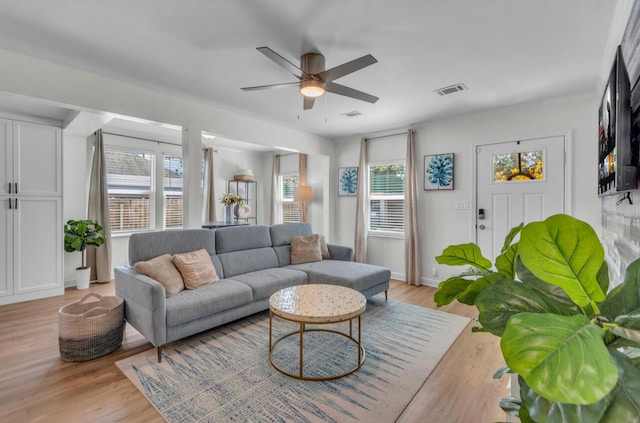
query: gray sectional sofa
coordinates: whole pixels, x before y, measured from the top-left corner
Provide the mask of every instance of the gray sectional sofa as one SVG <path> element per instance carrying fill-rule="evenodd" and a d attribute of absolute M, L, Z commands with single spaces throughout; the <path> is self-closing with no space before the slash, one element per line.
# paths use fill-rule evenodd
<path fill-rule="evenodd" d="M 161 360 L 162 346 L 171 342 L 267 309 L 270 295 L 282 288 L 309 283 L 320 283 L 341 285 L 359 290 L 366 298 L 385 291 L 385 298 L 389 287 L 390 269 L 352 261 L 352 248 L 328 244 L 330 259 L 294 265 L 290 265 L 290 243 L 293 236 L 312 235 L 310 225 L 302 223 L 267 226 L 243 226 L 224 228 L 214 231 L 206 229 L 171 230 L 134 234 L 129 240 L 129 264 L 147 260 L 165 254 L 176 254 L 205 249 L 209 254 L 220 280 L 209 285 L 193 290 L 185 290 L 167 298 L 164 287 L 154 279 L 136 272 L 131 265 L 115 267 L 116 294 L 124 299 L 125 319 L 148 339 L 158 350 L 158 360 Z"/>

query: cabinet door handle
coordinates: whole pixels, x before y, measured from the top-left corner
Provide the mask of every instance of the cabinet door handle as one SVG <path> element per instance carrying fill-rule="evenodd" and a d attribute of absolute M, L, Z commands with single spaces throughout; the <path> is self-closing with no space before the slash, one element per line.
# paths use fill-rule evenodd
<path fill-rule="evenodd" d="M 11 211 L 12 207 L 12 200 L 13 199 L 9 198 L 9 208 Z"/>
<path fill-rule="evenodd" d="M 15 182 L 15 194 L 18 194 L 18 184 L 19 183 Z"/>
<path fill-rule="evenodd" d="M 13 193 L 12 192 L 12 183 L 10 182 L 8 183 L 9 187 L 9 194 Z"/>
<path fill-rule="evenodd" d="M 18 198 L 15 198 L 15 210 L 19 209 L 18 208 Z"/>

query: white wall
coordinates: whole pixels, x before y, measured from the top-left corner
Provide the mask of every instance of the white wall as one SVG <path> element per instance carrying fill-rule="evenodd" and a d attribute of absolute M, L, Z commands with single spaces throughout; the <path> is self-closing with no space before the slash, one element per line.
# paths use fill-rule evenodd
<path fill-rule="evenodd" d="M 189 128 L 199 143 L 201 130 L 230 139 L 263 145 L 284 147 L 299 151 L 302 144 L 305 153 L 317 153 L 330 155 L 333 151 L 333 142 L 329 139 L 218 108 L 210 105 L 144 88 L 6 50 L 0 49 L 0 61 L 3 65 L 3 70 L 0 74 L 0 91 L 41 99 L 80 110 L 101 111 L 158 122 L 167 123 Z"/>
<path fill-rule="evenodd" d="M 86 138 L 65 131 L 63 134 L 63 163 L 62 167 L 63 177 L 63 222 L 73 219 L 77 220 L 86 218 L 87 208 L 87 193 L 88 173 L 89 167 L 87 159 L 88 155 Z M 79 252 L 69 253 L 64 252 L 64 276 L 65 285 L 71 285 L 75 284 L 75 269 L 81 265 L 81 258 Z M 76 177 L 76 175 L 82 175 L 82 177 Z"/>
<path fill-rule="evenodd" d="M 330 156 L 334 153 L 332 140 L 232 112 L 184 98 L 158 92 L 6 50 L 0 49 L 0 59 L 3 69 L 0 73 L 0 91 L 35 98 L 51 104 L 85 112 L 105 112 L 112 115 L 128 116 L 156 122 L 169 123 L 188 129 L 187 160 L 195 157 L 200 147 L 200 134 L 203 130 L 223 137 L 261 145 L 277 146 L 312 154 Z M 86 191 L 80 193 L 79 187 L 84 186 L 88 177 L 85 161 L 79 160 L 86 151 L 86 136 L 97 128 L 93 128 L 89 133 L 64 135 L 63 154 L 64 162 L 63 167 L 64 179 L 63 216 L 65 220 L 86 216 Z M 200 205 L 199 193 L 184 193 L 190 204 L 185 205 L 189 215 L 187 221 L 192 228 L 199 225 Z M 114 266 L 126 262 L 126 237 L 113 240 Z M 73 281 L 76 258 L 69 254 L 65 258 L 65 281 Z M 190 189 L 197 186 L 197 178 L 185 171 L 185 185 Z M 260 210 L 264 224 L 268 219 L 268 205 Z M 270 183 L 270 166 L 269 172 L 263 180 L 267 187 Z M 330 202 L 332 197 L 326 196 L 325 201 Z"/>
<path fill-rule="evenodd" d="M 309 219 L 313 232 L 323 234 L 328 242 L 332 242 L 333 238 L 333 233 L 331 224 L 332 218 L 331 196 L 333 192 L 332 188 L 331 179 L 330 157 L 317 154 L 313 154 L 308 156 L 307 179 L 307 185 L 312 187 L 313 193 L 313 200 L 309 205 Z"/>
<path fill-rule="evenodd" d="M 596 192 L 596 167 L 588 164 L 596 163 L 597 139 L 597 119 L 598 101 L 594 99 L 536 102 L 498 109 L 456 118 L 425 123 L 412 126 L 416 131 L 415 140 L 416 166 L 421 175 L 423 171 L 423 155 L 454 152 L 455 156 L 455 189 L 451 191 L 422 191 L 422 180 L 418 180 L 418 189 L 420 244 L 422 252 L 421 271 L 423 283 L 434 284 L 456 273 L 456 269 L 436 265 L 438 277 L 434 278 L 431 273 L 437 257 L 447 245 L 475 241 L 472 230 L 472 210 L 455 210 L 455 201 L 471 201 L 473 178 L 472 170 L 473 144 L 512 140 L 530 136 L 572 130 L 573 140 L 573 160 L 571 208 L 575 217 L 587 221 L 600 233 L 601 205 Z M 402 242 L 395 239 L 369 238 L 369 262 L 390 267 L 394 275 L 404 278 L 404 251 Z M 338 197 L 336 201 L 337 231 L 337 242 L 353 246 L 353 230 L 355 223 L 355 197 Z M 357 166 L 360 139 L 339 139 L 336 148 L 336 167 Z M 393 138 L 372 141 L 372 145 L 386 142 L 390 144 L 394 142 Z"/>

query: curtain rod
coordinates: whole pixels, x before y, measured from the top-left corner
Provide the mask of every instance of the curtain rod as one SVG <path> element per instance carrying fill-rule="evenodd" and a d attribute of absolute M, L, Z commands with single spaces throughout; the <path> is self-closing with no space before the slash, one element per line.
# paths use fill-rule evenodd
<path fill-rule="evenodd" d="M 276 156 L 280 157 L 284 157 L 292 155 L 298 155 L 302 153 L 288 153 L 286 154 L 276 154 Z"/>
<path fill-rule="evenodd" d="M 124 137 L 128 138 L 135 139 L 163 144 L 171 145 L 176 146 L 181 146 L 182 144 L 171 143 L 169 142 L 156 140 L 145 138 L 140 137 L 121 134 L 103 131 L 103 134 L 105 134 Z"/>
<path fill-rule="evenodd" d="M 172 143 L 164 141 L 154 140 L 146 138 L 138 137 L 127 135 L 120 134 L 116 133 L 108 132 L 103 131 L 103 134 L 105 134 L 124 137 L 134 139 L 138 139 L 140 140 L 153 142 L 175 146 L 180 146 L 183 144 L 179 143 L 181 144 Z M 202 147 L 202 151 L 208 149 L 213 147 Z M 216 153 L 219 151 L 215 149 L 211 150 L 215 153 Z"/>
<path fill-rule="evenodd" d="M 408 134 L 409 130 L 400 133 L 397 133 L 385 135 L 374 137 L 369 138 L 365 137 L 366 140 L 368 141 L 378 139 L 395 136 Z"/>

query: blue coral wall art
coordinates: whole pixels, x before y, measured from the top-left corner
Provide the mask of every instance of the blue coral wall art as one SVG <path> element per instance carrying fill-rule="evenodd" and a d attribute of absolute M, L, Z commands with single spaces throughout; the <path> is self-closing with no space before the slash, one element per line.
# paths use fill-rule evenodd
<path fill-rule="evenodd" d="M 452 190 L 454 185 L 454 153 L 446 153 L 448 154 L 426 155 L 424 158 L 424 190 Z"/>
<path fill-rule="evenodd" d="M 358 171 L 358 167 L 345 167 L 339 168 L 339 172 L 338 179 L 339 183 L 338 192 L 339 196 L 356 196 L 357 191 Z"/>

